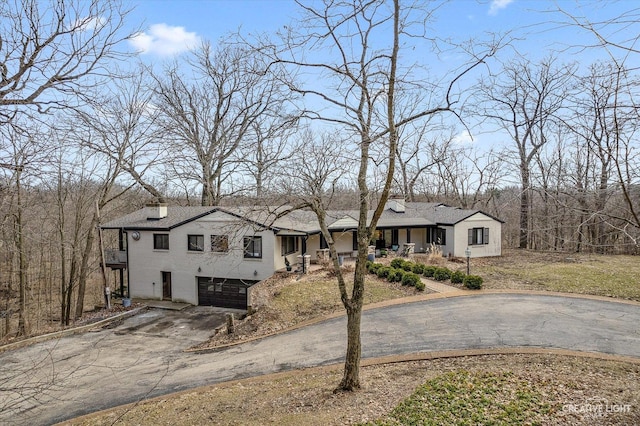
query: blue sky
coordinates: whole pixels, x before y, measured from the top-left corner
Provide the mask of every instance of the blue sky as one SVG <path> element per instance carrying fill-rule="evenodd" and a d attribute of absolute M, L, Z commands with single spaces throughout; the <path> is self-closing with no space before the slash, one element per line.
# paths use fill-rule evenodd
<path fill-rule="evenodd" d="M 134 46 L 146 55 L 158 58 L 170 57 L 195 45 L 202 39 L 215 40 L 226 33 L 241 28 L 243 32 L 269 32 L 288 24 L 297 13 L 297 5 L 291 0 L 128 0 L 134 9 L 128 20 L 132 27 L 141 26 L 142 31 Z M 574 1 L 518 0 L 454 0 L 442 6 L 437 15 L 436 29 L 441 33 L 461 38 L 474 37 L 486 31 L 505 31 L 514 29 L 521 35 L 527 34 L 520 47 L 533 54 L 543 53 L 551 45 L 560 46 L 564 43 L 572 43 L 587 35 L 574 29 L 560 29 L 551 22 L 554 18 L 546 11 L 554 9 L 558 6 L 571 11 L 579 16 L 588 16 L 595 20 L 618 15 L 621 10 L 630 9 L 633 5 L 632 1 L 609 2 L 605 6 L 604 2 L 591 0 L 579 2 Z"/>
<path fill-rule="evenodd" d="M 582 1 L 566 0 L 453 0 L 443 4 L 437 13 L 433 28 L 435 34 L 460 40 L 472 38 L 481 39 L 486 32 L 510 32 L 519 39 L 512 46 L 532 61 L 548 55 L 551 49 L 562 50 L 570 46 L 592 44 L 596 39 L 586 31 L 570 26 L 562 25 L 560 21 L 566 18 L 557 13 L 550 13 L 559 7 L 578 17 L 584 17 L 593 22 L 619 16 L 623 11 L 637 7 L 634 1 L 614 1 L 608 2 L 589 0 Z M 291 24 L 299 9 L 293 0 L 127 0 L 134 9 L 128 19 L 129 25 L 143 29 L 132 42 L 132 48 L 137 50 L 145 61 L 160 62 L 167 60 L 196 46 L 205 39 L 213 42 L 227 33 L 240 29 L 244 34 L 270 32 Z M 596 50 L 579 50 L 574 48 L 564 53 L 564 61 L 577 61 L 586 67 L 596 59 Z M 618 26 L 613 36 L 620 41 L 640 35 L 639 24 L 631 26 Z M 464 130 L 457 138 L 458 143 L 466 143 L 472 140 Z M 476 135 L 477 142 L 485 138 L 481 135 Z"/>

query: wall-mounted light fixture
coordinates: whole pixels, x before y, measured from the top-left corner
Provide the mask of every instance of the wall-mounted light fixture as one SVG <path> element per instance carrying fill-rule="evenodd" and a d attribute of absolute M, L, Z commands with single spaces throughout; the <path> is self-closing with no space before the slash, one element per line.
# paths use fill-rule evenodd
<path fill-rule="evenodd" d="M 257 270 L 254 270 L 254 276 L 257 276 L 258 274 Z"/>
<path fill-rule="evenodd" d="M 199 266 L 197 271 L 200 273 L 202 270 L 200 266 Z"/>

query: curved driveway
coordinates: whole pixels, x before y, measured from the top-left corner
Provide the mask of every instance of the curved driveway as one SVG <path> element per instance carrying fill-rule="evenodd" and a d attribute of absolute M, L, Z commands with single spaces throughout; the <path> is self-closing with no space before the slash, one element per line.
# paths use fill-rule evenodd
<path fill-rule="evenodd" d="M 185 325 L 178 325 L 169 335 L 152 331 L 163 314 L 152 311 L 126 320 L 116 328 L 78 335 L 38 344 L 0 355 L 0 424 L 48 424 L 106 408 L 184 389 L 235 379 L 293 369 L 343 362 L 346 339 L 346 321 L 344 316 L 209 354 L 193 354 L 181 352 L 198 340 L 204 340 L 211 330 L 191 330 Z M 461 297 L 440 298 L 364 311 L 362 324 L 363 358 L 367 358 L 448 350 L 531 346 L 613 354 L 640 358 L 640 305 L 601 300 L 535 294 L 477 294 Z M 21 395 L 6 390 L 21 387 L 25 390 Z"/>

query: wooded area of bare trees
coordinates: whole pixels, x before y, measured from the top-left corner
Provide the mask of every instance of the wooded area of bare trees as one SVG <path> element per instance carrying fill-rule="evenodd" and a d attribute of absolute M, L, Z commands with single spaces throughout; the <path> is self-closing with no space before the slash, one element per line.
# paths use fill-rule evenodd
<path fill-rule="evenodd" d="M 0 119 L 1 221 L 0 260 L 0 340 L 67 325 L 102 300 L 96 240 L 97 220 L 125 214 L 153 200 L 184 204 L 293 204 L 313 209 L 321 217 L 325 208 L 353 208 L 378 210 L 390 193 L 402 194 L 410 201 L 438 201 L 461 207 L 481 209 L 506 221 L 503 231 L 504 246 L 545 250 L 637 254 L 640 249 L 640 160 L 638 90 L 637 12 L 631 10 L 621 19 L 596 24 L 557 9 L 558 20 L 582 29 L 588 42 L 578 48 L 606 51 L 605 59 L 589 64 L 575 63 L 559 50 L 537 60 L 516 52 L 518 41 L 507 36 L 479 34 L 473 41 L 452 44 L 447 35 L 428 34 L 428 21 L 437 10 L 427 5 L 410 6 L 398 1 L 344 1 L 300 3 L 301 18 L 280 33 L 252 37 L 232 33 L 217 42 L 206 41 L 174 62 L 148 66 L 127 50 L 126 10 L 118 1 L 4 1 L 0 7 Z M 446 49 L 463 57 L 441 76 L 428 73 L 428 62 Z M 351 320 L 359 321 L 361 302 L 357 284 L 350 296 L 341 284 L 342 298 Z M 496 145 L 489 148 L 458 142 L 459 135 L 479 132 L 495 134 Z M 371 231 L 363 220 L 357 237 L 365 248 Z M 622 21 L 629 38 L 608 38 Z M 357 386 L 357 375 L 344 378 L 344 388 Z"/>

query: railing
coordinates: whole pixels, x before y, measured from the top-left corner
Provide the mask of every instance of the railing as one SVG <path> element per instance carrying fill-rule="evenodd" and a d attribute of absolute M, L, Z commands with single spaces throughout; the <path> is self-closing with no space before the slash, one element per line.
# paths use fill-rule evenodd
<path fill-rule="evenodd" d="M 119 250 L 115 249 L 105 249 L 105 262 L 107 266 L 113 268 L 122 267 L 126 267 L 127 263 L 127 255 L 126 251 Z"/>

